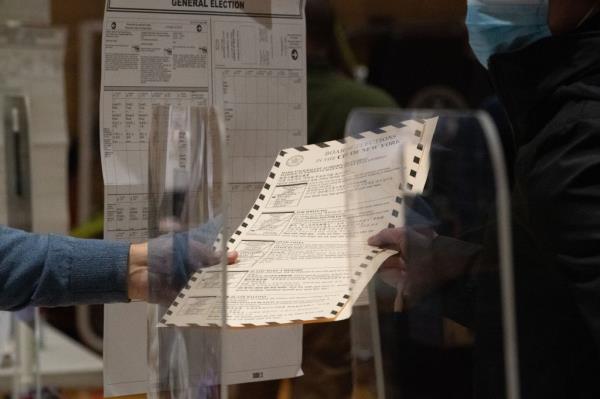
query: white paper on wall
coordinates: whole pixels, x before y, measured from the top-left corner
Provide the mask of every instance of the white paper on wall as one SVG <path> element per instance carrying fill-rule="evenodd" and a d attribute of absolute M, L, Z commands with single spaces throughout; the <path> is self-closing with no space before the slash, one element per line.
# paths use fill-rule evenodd
<path fill-rule="evenodd" d="M 304 5 L 303 0 L 277 0 L 265 2 L 235 1 L 195 2 L 195 6 L 184 7 L 158 0 L 108 0 L 104 22 L 102 82 L 100 119 L 103 169 L 105 188 L 105 238 L 136 242 L 148 239 L 148 179 L 148 143 L 153 105 L 214 106 L 224 115 L 230 156 L 227 167 L 230 171 L 228 226 L 237 226 L 260 191 L 262 183 L 280 148 L 306 144 L 307 127 L 306 104 L 306 63 Z M 301 327 L 274 329 L 269 334 L 251 335 L 236 332 L 235 342 L 249 342 L 238 355 L 254 365 L 254 370 L 239 370 L 233 363 L 224 376 L 229 383 L 292 377 L 299 372 L 301 353 Z M 146 392 L 146 368 L 137 368 L 137 374 L 120 373 L 128 364 L 144 364 L 146 353 L 138 351 L 121 352 L 110 349 L 113 342 L 123 342 L 145 336 L 145 323 L 120 323 L 111 313 L 132 314 L 131 320 L 137 319 L 142 305 L 106 306 L 105 341 L 109 353 L 106 357 L 105 394 L 116 396 Z M 279 349 L 279 357 L 261 357 L 261 346 Z M 295 360 L 279 368 L 280 358 Z"/>

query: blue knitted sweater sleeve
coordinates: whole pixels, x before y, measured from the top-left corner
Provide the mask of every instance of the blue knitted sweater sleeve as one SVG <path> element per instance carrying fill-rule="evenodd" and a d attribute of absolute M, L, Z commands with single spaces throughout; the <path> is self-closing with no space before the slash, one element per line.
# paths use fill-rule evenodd
<path fill-rule="evenodd" d="M 28 306 L 44 306 L 49 307 L 79 304 L 120 302 L 128 302 L 127 289 L 127 269 L 130 244 L 98 240 L 85 240 L 52 235 L 32 234 L 9 228 L 0 225 L 0 310 L 15 310 Z"/>

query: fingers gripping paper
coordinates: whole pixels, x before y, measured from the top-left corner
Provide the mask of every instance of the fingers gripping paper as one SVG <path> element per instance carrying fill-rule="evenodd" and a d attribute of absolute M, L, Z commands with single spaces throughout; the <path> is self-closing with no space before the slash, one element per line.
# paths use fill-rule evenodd
<path fill-rule="evenodd" d="M 281 151 L 258 198 L 245 219 L 229 240 L 229 249 L 239 251 L 241 261 L 228 267 L 227 324 L 232 327 L 247 327 L 340 320 L 349 317 L 352 305 L 382 263 L 397 252 L 367 246 L 367 238 L 385 228 L 402 226 L 405 222 L 402 208 L 403 192 L 421 192 L 425 185 L 429 168 L 428 155 L 437 122 L 435 118 L 421 121 L 408 121 L 399 126 L 388 126 L 377 132 L 366 132 L 356 137 Z M 197 271 L 172 305 L 160 323 L 166 326 L 217 326 L 221 324 L 221 270 L 218 266 Z"/>

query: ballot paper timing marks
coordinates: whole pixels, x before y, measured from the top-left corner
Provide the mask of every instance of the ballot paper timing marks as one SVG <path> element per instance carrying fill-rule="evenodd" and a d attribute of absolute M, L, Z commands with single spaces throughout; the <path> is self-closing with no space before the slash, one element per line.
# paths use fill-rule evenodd
<path fill-rule="evenodd" d="M 404 226 L 403 192 L 420 193 L 425 185 L 429 168 L 428 156 L 437 122 L 435 118 L 427 120 L 413 120 L 341 140 L 283 150 L 279 155 L 255 203 L 245 219 L 229 240 L 229 249 L 239 251 L 240 261 L 227 267 L 227 325 L 231 327 L 250 327 L 335 321 L 350 317 L 353 305 L 383 262 L 397 252 L 368 246 L 366 242 L 369 237 L 387 227 Z M 222 291 L 223 273 L 220 265 L 197 271 L 162 318 L 161 326 L 222 326 Z"/>

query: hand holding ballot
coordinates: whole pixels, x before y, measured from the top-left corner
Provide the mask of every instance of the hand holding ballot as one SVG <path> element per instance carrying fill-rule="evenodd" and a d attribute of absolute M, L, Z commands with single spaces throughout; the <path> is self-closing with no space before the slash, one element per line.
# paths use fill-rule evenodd
<path fill-rule="evenodd" d="M 436 288 L 439 282 L 433 263 L 431 247 L 436 235 L 435 231 L 428 226 L 412 227 L 388 228 L 369 238 L 368 244 L 385 249 L 395 250 L 397 254 L 387 259 L 381 266 L 378 272 L 379 277 L 387 284 L 395 288 L 397 292 L 394 302 L 394 311 L 401 312 L 406 310 Z M 408 256 L 409 250 L 420 254 L 416 263 L 412 258 L 410 263 Z"/>
<path fill-rule="evenodd" d="M 397 290 L 394 302 L 394 311 L 401 312 L 409 310 L 429 295 L 441 289 L 446 285 L 466 274 L 477 260 L 481 252 L 481 246 L 452 238 L 438 235 L 431 226 L 421 225 L 417 226 L 405 226 L 398 228 L 388 228 L 369 238 L 368 244 L 387 250 L 392 250 L 398 253 L 387 259 L 380 267 L 378 274 L 383 281 Z"/>
<path fill-rule="evenodd" d="M 191 275 L 199 269 L 220 264 L 222 259 L 222 254 L 212 246 L 216 236 L 216 227 L 209 224 L 188 231 L 162 235 L 146 243 L 131 245 L 130 250 L 129 283 L 129 297 L 132 299 L 148 301 L 152 303 L 170 303 L 188 280 Z M 227 264 L 232 264 L 236 262 L 238 255 L 236 251 L 227 252 Z"/>

